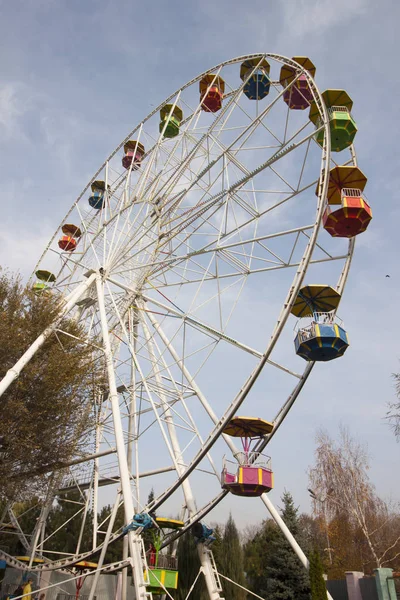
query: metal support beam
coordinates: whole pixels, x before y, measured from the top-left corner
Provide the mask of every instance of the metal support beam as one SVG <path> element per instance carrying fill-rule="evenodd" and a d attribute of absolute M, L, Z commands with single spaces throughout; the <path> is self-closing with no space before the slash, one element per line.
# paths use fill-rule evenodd
<path fill-rule="evenodd" d="M 133 518 L 134 510 L 132 494 L 130 484 L 130 475 L 128 467 L 119 403 L 119 397 L 117 389 L 114 368 L 114 363 L 108 327 L 107 317 L 104 299 L 104 285 L 99 275 L 96 279 L 96 286 L 102 333 L 104 351 L 106 363 L 109 387 L 109 395 L 113 419 L 120 475 L 122 492 L 124 503 L 125 523 L 129 524 Z M 128 536 L 133 569 L 135 590 L 137 600 L 148 600 L 149 596 L 146 590 L 146 583 L 144 577 L 142 560 L 141 555 L 141 538 L 129 531 Z"/>
<path fill-rule="evenodd" d="M 268 510 L 274 520 L 291 546 L 305 568 L 309 571 L 309 561 L 294 537 L 284 522 L 282 518 L 279 513 L 274 506 L 266 493 L 261 496 L 262 501 Z M 332 596 L 331 596 L 327 590 L 327 595 L 329 600 L 333 600 Z"/>

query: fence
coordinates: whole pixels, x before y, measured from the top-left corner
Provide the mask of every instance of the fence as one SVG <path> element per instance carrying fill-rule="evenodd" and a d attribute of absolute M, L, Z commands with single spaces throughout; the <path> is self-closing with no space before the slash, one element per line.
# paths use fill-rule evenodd
<path fill-rule="evenodd" d="M 360 589 L 363 600 L 379 600 L 376 583 L 375 577 L 364 577 L 359 580 Z"/>
<path fill-rule="evenodd" d="M 326 582 L 327 589 L 330 594 L 334 600 L 349 600 L 347 588 L 346 580 L 330 580 Z"/>

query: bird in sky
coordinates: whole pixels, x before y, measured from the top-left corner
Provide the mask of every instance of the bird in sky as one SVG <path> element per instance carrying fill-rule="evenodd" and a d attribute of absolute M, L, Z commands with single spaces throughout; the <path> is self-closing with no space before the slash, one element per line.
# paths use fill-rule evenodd
<path fill-rule="evenodd" d="M 386 278 L 390 278 L 390 274 L 389 276 L 387 273 Z"/>

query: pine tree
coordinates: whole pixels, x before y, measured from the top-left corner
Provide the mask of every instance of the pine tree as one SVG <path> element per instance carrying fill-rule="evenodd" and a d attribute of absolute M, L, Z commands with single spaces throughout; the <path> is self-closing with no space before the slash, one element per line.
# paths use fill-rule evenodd
<path fill-rule="evenodd" d="M 148 529 L 150 530 L 147 530 L 143 531 L 142 536 L 145 546 L 146 550 L 148 549 L 151 543 L 153 543 L 154 539 L 154 530 Z M 148 495 L 147 502 L 147 506 L 148 506 L 153 502 L 155 497 L 154 493 L 154 489 L 152 488 L 149 493 Z M 154 511 L 150 510 L 150 513 L 149 513 L 153 520 L 155 520 L 157 515 L 156 516 L 156 511 Z"/>
<path fill-rule="evenodd" d="M 260 549 L 263 549 L 265 558 L 261 567 L 261 572 L 252 591 L 270 600 L 311 600 L 308 574 L 284 536 L 277 526 L 270 524 L 265 528 L 263 539 L 259 545 Z M 290 493 L 286 492 L 282 496 L 283 505 L 282 518 L 301 546 L 301 536 L 299 536 L 299 521 L 298 510 L 294 505 L 293 499 Z"/>
<path fill-rule="evenodd" d="M 191 532 L 189 530 L 179 538 L 178 549 L 177 553 L 179 574 L 178 583 L 178 589 L 174 596 L 176 600 L 185 600 L 199 572 L 200 566 L 200 560 L 195 542 Z M 204 600 L 208 599 L 204 577 L 201 573 L 190 596 L 199 600 Z"/>
<path fill-rule="evenodd" d="M 311 593 L 312 600 L 327 600 L 327 595 L 325 582 L 323 576 L 323 568 L 319 552 L 317 550 L 313 550 L 310 554 L 310 566 L 309 573 Z"/>
<path fill-rule="evenodd" d="M 235 522 L 230 514 L 225 526 L 219 556 L 220 567 L 222 574 L 240 585 L 245 587 L 244 565 L 243 551 L 241 545 L 237 528 Z M 245 600 L 246 596 L 246 592 L 237 586 L 222 578 L 222 584 L 225 597 L 231 600 Z"/>
<path fill-rule="evenodd" d="M 223 528 L 218 524 L 214 527 L 213 536 L 216 539 L 213 543 L 211 548 L 214 556 L 214 558 L 218 571 L 222 571 L 223 555 L 224 552 L 223 547 Z"/>
<path fill-rule="evenodd" d="M 264 585 L 266 562 L 271 541 L 277 534 L 277 529 L 275 524 L 271 519 L 263 522 L 261 527 L 252 539 L 247 542 L 244 548 L 244 564 L 246 575 L 247 585 L 249 589 L 260 595 Z"/>

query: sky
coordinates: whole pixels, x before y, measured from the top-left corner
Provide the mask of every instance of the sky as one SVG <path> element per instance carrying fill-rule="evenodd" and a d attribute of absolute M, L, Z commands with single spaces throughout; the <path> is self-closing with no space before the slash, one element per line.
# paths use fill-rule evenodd
<path fill-rule="evenodd" d="M 73 202 L 105 157 L 145 115 L 176 89 L 201 72 L 225 60 L 247 53 L 268 52 L 289 56 L 308 55 L 317 67 L 316 81 L 320 89 L 345 88 L 354 100 L 353 114 L 359 127 L 356 142 L 359 166 L 368 177 L 367 194 L 374 216 L 371 227 L 358 241 L 341 314 L 345 321 L 352 345 L 342 360 L 316 367 L 299 400 L 270 447 L 274 459 L 276 487 L 270 498 L 279 506 L 283 489 L 291 491 L 300 510 L 309 510 L 307 470 L 313 460 L 315 432 L 323 426 L 336 438 L 340 424 L 345 424 L 358 439 L 368 445 L 371 461 L 370 477 L 382 496 L 400 501 L 400 484 L 397 476 L 399 447 L 386 421 L 387 403 L 396 398 L 392 373 L 399 370 L 398 315 L 400 284 L 398 263 L 400 210 L 398 200 L 400 186 L 397 100 L 400 90 L 395 64 L 398 51 L 396 27 L 400 16 L 400 5 L 397 1 L 347 0 L 255 0 L 247 4 L 236 0 L 204 1 L 200 3 L 150 1 L 141 3 L 122 0 L 0 0 L 0 177 L 2 193 L 0 229 L 0 265 L 28 277 L 44 247 Z M 228 511 L 236 512 L 240 526 L 251 525 L 267 515 L 253 499 L 246 510 L 244 500 L 230 499 L 210 516 L 210 520 L 224 520 Z"/>

